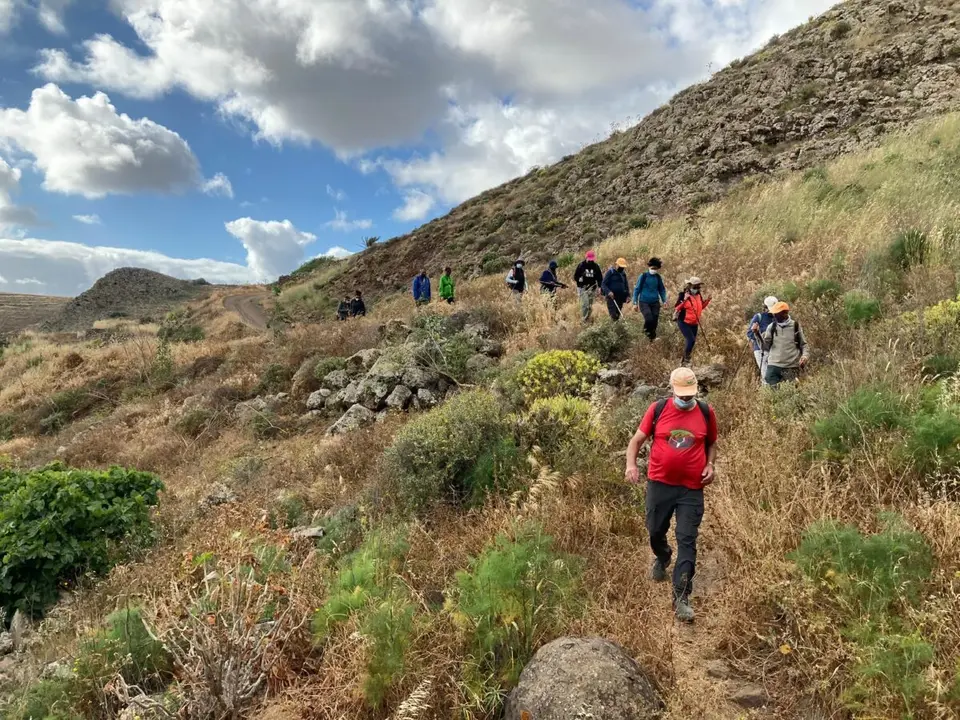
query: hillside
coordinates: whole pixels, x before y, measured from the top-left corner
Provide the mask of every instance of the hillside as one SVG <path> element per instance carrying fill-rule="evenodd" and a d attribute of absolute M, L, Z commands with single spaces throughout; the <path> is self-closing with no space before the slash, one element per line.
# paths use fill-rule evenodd
<path fill-rule="evenodd" d="M 331 297 L 352 290 L 359 279 L 370 294 L 404 288 L 422 266 L 438 271 L 449 262 L 463 275 L 502 271 L 518 256 L 540 260 L 590 245 L 672 213 L 688 211 L 720 197 L 744 179 L 813 167 L 835 156 L 875 145 L 889 133 L 960 106 L 960 51 L 960 6 L 951 0 L 852 0 L 770 43 L 765 49 L 716 73 L 708 82 L 686 89 L 634 127 L 559 162 L 484 193 L 409 234 L 381 244 L 351 259 L 330 286 Z"/>
<path fill-rule="evenodd" d="M 71 300 L 69 298 L 33 295 L 0 293 L 0 336 L 9 334 L 13 334 L 47 321 L 57 316 Z"/>
<path fill-rule="evenodd" d="M 124 318 L 144 319 L 148 322 L 159 321 L 165 313 L 177 306 L 191 300 L 197 300 L 210 292 L 210 285 L 203 280 L 185 281 L 170 277 L 154 271 L 138 268 L 121 268 L 108 273 L 98 280 L 90 289 L 69 302 L 57 316 L 44 324 L 44 330 L 58 332 L 89 329 L 97 320 Z"/>

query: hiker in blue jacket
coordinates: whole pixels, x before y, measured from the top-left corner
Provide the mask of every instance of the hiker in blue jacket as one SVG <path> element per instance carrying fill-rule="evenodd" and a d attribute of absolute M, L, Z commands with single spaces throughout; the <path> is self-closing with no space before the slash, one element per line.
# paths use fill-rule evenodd
<path fill-rule="evenodd" d="M 667 294 L 664 282 L 660 273 L 662 262 L 658 257 L 652 257 L 648 263 L 648 271 L 639 277 L 633 292 L 633 302 L 635 311 L 641 312 L 644 318 L 644 332 L 650 341 L 656 340 L 661 306 L 667 302 Z"/>
<path fill-rule="evenodd" d="M 431 300 L 431 284 L 425 268 L 413 279 L 412 292 L 414 301 L 417 306 L 429 304 Z"/>
<path fill-rule="evenodd" d="M 608 270 L 603 280 L 601 290 L 607 301 L 609 315 L 613 321 L 619 321 L 623 313 L 623 306 L 628 302 L 630 295 L 628 278 L 626 273 L 627 261 L 622 257 L 617 259 L 615 265 Z"/>
<path fill-rule="evenodd" d="M 755 314 L 749 323 L 746 335 L 752 346 L 760 374 L 762 384 L 766 385 L 766 376 L 768 357 L 762 346 L 762 335 L 775 320 L 771 310 L 780 301 L 772 295 L 764 299 L 765 310 Z"/>

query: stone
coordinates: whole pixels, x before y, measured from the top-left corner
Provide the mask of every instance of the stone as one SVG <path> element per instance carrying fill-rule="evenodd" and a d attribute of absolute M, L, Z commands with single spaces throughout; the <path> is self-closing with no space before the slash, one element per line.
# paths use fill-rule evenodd
<path fill-rule="evenodd" d="M 471 373 L 477 374 L 496 366 L 497 362 L 485 354 L 478 354 L 469 358 L 465 364 L 466 370 Z"/>
<path fill-rule="evenodd" d="M 436 387 L 440 379 L 436 372 L 419 367 L 409 367 L 404 372 L 401 380 L 402 384 L 414 390 Z"/>
<path fill-rule="evenodd" d="M 664 705 L 644 671 L 619 645 L 600 638 L 580 638 L 564 637 L 542 647 L 523 671 L 518 684 L 507 700 L 504 718 L 508 720 L 569 720 L 573 718 L 594 718 L 598 720 L 651 720 L 661 717 Z"/>
<path fill-rule="evenodd" d="M 652 402 L 660 396 L 668 394 L 667 390 L 644 384 L 639 384 L 634 390 L 631 396 L 634 399 L 640 401 L 648 401 Z"/>
<path fill-rule="evenodd" d="M 389 344 L 393 344 L 402 342 L 408 338 L 412 332 L 411 328 L 401 320 L 395 319 L 390 321 L 378 327 L 378 333 L 381 341 Z"/>
<path fill-rule="evenodd" d="M 502 343 L 493 340 L 485 339 L 478 345 L 478 352 L 493 358 L 499 358 L 503 356 L 504 350 Z"/>
<path fill-rule="evenodd" d="M 468 322 L 463 327 L 462 332 L 469 337 L 477 340 L 485 338 L 489 335 L 489 328 L 484 324 L 476 322 Z"/>
<path fill-rule="evenodd" d="M 596 383 L 592 389 L 590 399 L 593 404 L 597 406 L 603 406 L 613 402 L 618 396 L 618 389 L 614 386 L 602 383 Z"/>
<path fill-rule="evenodd" d="M 324 377 L 322 383 L 324 387 L 332 391 L 337 392 L 348 386 L 351 381 L 350 377 L 346 370 L 337 370 L 329 373 Z"/>
<path fill-rule="evenodd" d="M 325 408 L 327 399 L 333 394 L 331 390 L 325 388 L 312 393 L 309 397 L 306 404 L 306 408 L 309 410 L 319 410 Z"/>
<path fill-rule="evenodd" d="M 387 398 L 395 387 L 394 383 L 384 378 L 369 376 L 361 382 L 359 390 L 359 403 L 374 411 L 382 408 Z"/>
<path fill-rule="evenodd" d="M 743 683 L 736 688 L 731 694 L 729 699 L 734 703 L 744 708 L 751 709 L 762 708 L 768 703 L 769 699 L 765 689 L 761 686 L 751 683 Z"/>
<path fill-rule="evenodd" d="M 352 382 L 336 395 L 338 405 L 345 407 L 349 407 L 358 403 L 360 399 L 360 387 L 359 383 Z"/>
<path fill-rule="evenodd" d="M 731 670 L 728 664 L 721 660 L 710 660 L 705 665 L 705 669 L 708 676 L 715 679 L 724 680 L 728 679 L 731 674 Z"/>
<path fill-rule="evenodd" d="M 269 408 L 267 401 L 262 397 L 258 397 L 251 400 L 239 403 L 236 406 L 234 412 L 237 418 L 243 422 L 247 422 L 254 417 L 267 411 Z"/>
<path fill-rule="evenodd" d="M 381 357 L 382 353 L 379 349 L 373 348 L 359 351 L 346 360 L 348 372 L 356 374 L 365 371 L 369 371 Z"/>
<path fill-rule="evenodd" d="M 202 500 L 201 505 L 208 507 L 214 507 L 237 502 L 238 496 L 232 490 L 222 483 L 218 482 L 213 485 L 211 492 Z"/>
<path fill-rule="evenodd" d="M 40 674 L 41 679 L 46 680 L 58 680 L 63 681 L 70 680 L 74 675 L 69 663 L 65 661 L 54 661 L 47 664 L 43 669 Z"/>
<path fill-rule="evenodd" d="M 7 654 L 7 656 L 0 658 L 0 676 L 11 674 L 17 665 L 17 659 L 12 655 Z"/>
<path fill-rule="evenodd" d="M 8 655 L 14 652 L 14 643 L 12 635 L 8 632 L 0 633 L 0 656 Z"/>
<path fill-rule="evenodd" d="M 292 537 L 302 539 L 315 539 L 324 537 L 325 531 L 323 527 L 298 527 L 291 530 L 290 533 Z"/>
<path fill-rule="evenodd" d="M 599 372 L 598 377 L 599 382 L 603 384 L 615 387 L 622 387 L 628 385 L 630 381 L 630 376 L 622 370 L 618 369 L 604 369 Z"/>
<path fill-rule="evenodd" d="M 707 390 L 718 387 L 724 382 L 726 375 L 726 368 L 721 364 L 716 363 L 709 365 L 694 367 L 693 370 L 698 380 L 701 390 Z"/>
<path fill-rule="evenodd" d="M 349 409 L 327 432 L 331 435 L 339 435 L 351 432 L 374 423 L 376 417 L 374 413 L 362 405 L 356 404 Z"/>
<path fill-rule="evenodd" d="M 396 410 L 405 410 L 410 403 L 413 397 L 413 393 L 409 388 L 404 385 L 398 385 L 386 400 L 387 407 Z"/>
<path fill-rule="evenodd" d="M 431 390 L 424 388 L 420 388 L 417 392 L 416 396 L 414 400 L 415 407 L 422 409 L 431 408 L 438 404 L 439 401 L 437 397 Z"/>
<path fill-rule="evenodd" d="M 377 361 L 370 369 L 366 379 L 378 379 L 388 382 L 397 383 L 401 382 L 404 374 L 410 365 L 406 358 L 398 357 L 396 353 L 392 353 L 388 356 L 382 356 Z"/>
<path fill-rule="evenodd" d="M 32 621 L 20 610 L 16 610 L 11 620 L 9 631 L 13 641 L 14 651 L 19 652 L 25 648 L 27 639 L 32 630 Z"/>

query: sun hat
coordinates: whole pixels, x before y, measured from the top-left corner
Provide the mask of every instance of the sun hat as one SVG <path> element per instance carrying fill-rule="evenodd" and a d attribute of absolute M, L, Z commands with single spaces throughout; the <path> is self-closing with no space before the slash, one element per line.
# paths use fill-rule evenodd
<path fill-rule="evenodd" d="M 774 296 L 769 296 L 762 301 L 769 312 L 772 308 L 778 304 L 779 300 Z"/>
<path fill-rule="evenodd" d="M 591 261 L 595 261 L 596 259 L 596 252 L 592 250 L 591 250 L 586 253 L 586 260 Z"/>
<path fill-rule="evenodd" d="M 626 259 L 621 257 L 616 260 L 616 266 L 619 268 L 625 268 L 629 265 Z"/>
<path fill-rule="evenodd" d="M 675 395 L 679 397 L 695 397 L 698 393 L 698 382 L 695 374 L 690 368 L 682 367 L 672 371 L 670 378 L 670 385 L 673 390 Z"/>
<path fill-rule="evenodd" d="M 698 277 L 697 276 L 693 276 L 687 281 L 689 285 L 693 285 L 693 286 L 702 284 L 702 280 Z"/>
<path fill-rule="evenodd" d="M 789 312 L 790 306 L 785 302 L 779 302 L 771 308 L 771 313 L 775 315 L 784 312 Z"/>

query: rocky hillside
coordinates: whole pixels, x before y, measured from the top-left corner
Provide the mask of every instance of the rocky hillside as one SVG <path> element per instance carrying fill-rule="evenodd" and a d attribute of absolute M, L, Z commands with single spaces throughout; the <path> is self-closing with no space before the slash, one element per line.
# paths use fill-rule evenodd
<path fill-rule="evenodd" d="M 438 268 L 450 261 L 465 273 L 500 272 L 518 255 L 538 259 L 581 248 L 628 229 L 639 228 L 673 211 L 687 211 L 718 198 L 745 178 L 812 167 L 838 155 L 876 144 L 881 137 L 914 121 L 960 107 L 960 30 L 960 6 L 952 0 L 852 0 L 771 43 L 763 50 L 717 73 L 707 82 L 685 90 L 633 128 L 540 170 L 486 192 L 409 234 L 384 243 L 354 258 L 334 283 L 336 291 L 351 289 L 359 276 L 370 291 L 403 287 L 420 266 Z"/>
<path fill-rule="evenodd" d="M 158 319 L 174 306 L 191 300 L 195 300 L 206 294 L 210 286 L 204 280 L 184 281 L 142 268 L 120 268 L 109 273 L 96 282 L 92 288 L 71 301 L 55 319 L 45 324 L 44 329 L 50 331 L 67 331 L 87 329 L 98 320 L 113 318 L 145 318 Z"/>
<path fill-rule="evenodd" d="M 56 317 L 70 300 L 64 297 L 43 296 L 33 295 L 0 293 L 0 336 L 19 332 L 25 329 Z"/>

